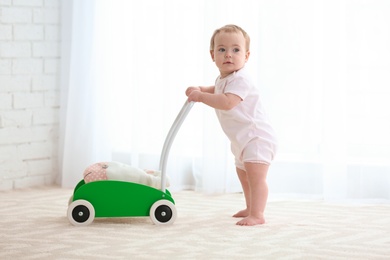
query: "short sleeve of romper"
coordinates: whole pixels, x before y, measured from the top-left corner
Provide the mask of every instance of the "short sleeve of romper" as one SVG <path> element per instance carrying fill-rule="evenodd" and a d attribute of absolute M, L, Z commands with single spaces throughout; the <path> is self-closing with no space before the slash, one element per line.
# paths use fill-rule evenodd
<path fill-rule="evenodd" d="M 229 93 L 234 94 L 241 98 L 241 100 L 244 100 L 250 91 L 252 86 L 251 85 L 250 81 L 248 80 L 242 75 L 235 73 L 231 79 L 227 81 L 227 83 L 224 89 L 223 93 Z"/>

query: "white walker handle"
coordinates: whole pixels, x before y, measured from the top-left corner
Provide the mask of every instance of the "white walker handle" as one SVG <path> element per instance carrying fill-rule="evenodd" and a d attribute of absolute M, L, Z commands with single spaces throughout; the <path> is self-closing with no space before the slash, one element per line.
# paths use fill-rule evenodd
<path fill-rule="evenodd" d="M 180 111 L 175 120 L 169 131 L 165 140 L 163 148 L 161 153 L 160 162 L 159 168 L 161 172 L 161 189 L 165 194 L 166 190 L 166 172 L 167 162 L 171 146 L 176 135 L 181 126 L 185 119 L 195 102 L 190 102 L 187 100 Z"/>

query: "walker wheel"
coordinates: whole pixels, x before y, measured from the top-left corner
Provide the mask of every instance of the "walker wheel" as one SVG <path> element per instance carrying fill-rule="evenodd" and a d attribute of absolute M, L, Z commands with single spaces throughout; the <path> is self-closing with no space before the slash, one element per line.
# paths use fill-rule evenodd
<path fill-rule="evenodd" d="M 93 222 L 95 215 L 95 211 L 93 205 L 89 202 L 85 200 L 76 200 L 71 203 L 68 208 L 67 212 L 67 216 L 70 223 L 76 226 L 84 225 L 88 225 Z"/>
<path fill-rule="evenodd" d="M 167 200 L 159 200 L 154 203 L 151 208 L 149 214 L 151 219 L 153 223 L 158 225 L 161 224 L 171 224 L 176 220 L 177 214 L 176 208 L 174 204 L 171 201 Z"/>

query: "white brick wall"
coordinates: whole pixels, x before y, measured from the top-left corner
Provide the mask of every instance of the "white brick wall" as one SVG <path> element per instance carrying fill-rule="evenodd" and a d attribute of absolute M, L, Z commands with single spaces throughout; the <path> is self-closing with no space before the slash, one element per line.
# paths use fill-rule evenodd
<path fill-rule="evenodd" d="M 0 0 L 0 191 L 42 185 L 52 184 L 56 178 L 58 171 L 57 161 L 59 110 L 59 73 L 60 51 L 60 0 Z"/>

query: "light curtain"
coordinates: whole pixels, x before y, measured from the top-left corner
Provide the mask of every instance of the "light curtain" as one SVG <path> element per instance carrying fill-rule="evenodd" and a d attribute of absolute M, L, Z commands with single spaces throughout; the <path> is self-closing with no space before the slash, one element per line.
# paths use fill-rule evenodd
<path fill-rule="evenodd" d="M 188 1 L 173 0 L 159 1 L 98 1 L 63 1 L 63 42 L 61 143 L 60 153 L 62 175 L 61 182 L 64 187 L 73 187 L 82 176 L 83 169 L 93 162 L 116 160 L 143 168 L 157 168 L 164 138 L 185 100 L 184 90 L 191 85 L 213 85 L 218 72 L 209 55 L 209 39 L 214 29 L 230 23 L 241 25 L 251 36 L 251 56 L 246 66 L 252 73 L 279 139 L 279 150 L 268 176 L 271 196 L 293 196 L 332 199 L 390 199 L 390 122 L 389 118 L 390 70 L 390 19 L 387 15 L 390 5 L 387 1 L 315 1 L 309 0 L 287 1 Z M 168 171 L 172 190 L 191 189 L 212 193 L 240 191 L 228 142 L 218 124 L 213 110 L 196 103 L 175 139 L 169 158 Z"/>

